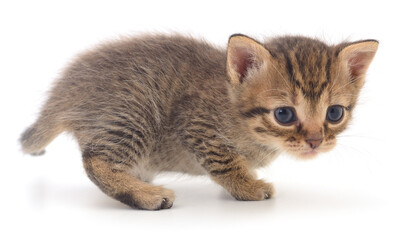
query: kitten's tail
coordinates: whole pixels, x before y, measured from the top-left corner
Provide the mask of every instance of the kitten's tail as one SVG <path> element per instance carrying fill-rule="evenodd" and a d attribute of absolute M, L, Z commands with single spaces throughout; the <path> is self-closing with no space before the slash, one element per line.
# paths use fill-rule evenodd
<path fill-rule="evenodd" d="M 22 151 L 25 153 L 37 156 L 37 155 L 41 155 L 45 153 L 45 147 L 56 137 L 63 131 L 63 128 L 58 125 L 53 119 L 49 119 L 41 116 L 35 123 L 23 132 L 20 138 L 20 142 L 22 147 Z"/>

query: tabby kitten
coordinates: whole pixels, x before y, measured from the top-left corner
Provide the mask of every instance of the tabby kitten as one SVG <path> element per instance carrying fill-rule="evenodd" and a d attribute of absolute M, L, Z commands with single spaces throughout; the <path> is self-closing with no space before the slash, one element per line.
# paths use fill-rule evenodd
<path fill-rule="evenodd" d="M 272 197 L 274 191 L 272 185 L 256 178 L 255 169 L 266 165 L 284 151 L 300 158 L 310 158 L 321 152 L 327 152 L 335 146 L 336 136 L 346 128 L 357 100 L 367 70 L 377 50 L 378 43 L 375 39 L 329 46 L 320 41 L 304 37 L 285 37 L 273 38 L 263 43 L 243 35 L 237 34 L 230 37 L 227 50 L 215 47 L 205 42 L 181 36 L 151 35 L 129 38 L 104 44 L 81 55 L 73 61 L 54 85 L 37 121 L 21 135 L 21 142 L 24 153 L 41 154 L 46 146 L 61 132 L 71 132 L 77 140 L 83 154 L 83 163 L 89 177 L 104 193 L 134 208 L 153 210 L 171 208 L 175 197 L 173 191 L 150 183 L 154 176 L 163 171 L 181 172 L 193 175 L 207 174 L 238 200 L 263 200 Z"/>

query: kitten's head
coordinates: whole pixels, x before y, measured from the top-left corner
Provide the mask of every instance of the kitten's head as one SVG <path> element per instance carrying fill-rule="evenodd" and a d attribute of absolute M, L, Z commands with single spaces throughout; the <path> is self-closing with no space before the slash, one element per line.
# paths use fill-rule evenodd
<path fill-rule="evenodd" d="M 233 100 L 241 115 L 241 121 L 246 124 L 252 137 L 262 144 L 275 148 L 281 149 L 300 158 L 310 158 L 321 152 L 326 152 L 332 149 L 336 143 L 336 136 L 344 130 L 350 121 L 360 90 L 363 85 L 366 72 L 377 50 L 378 42 L 374 40 L 368 40 L 329 46 L 317 40 L 303 37 L 285 37 L 272 39 L 263 44 L 243 35 L 234 35 L 230 37 L 227 53 L 227 71 L 231 86 Z"/>

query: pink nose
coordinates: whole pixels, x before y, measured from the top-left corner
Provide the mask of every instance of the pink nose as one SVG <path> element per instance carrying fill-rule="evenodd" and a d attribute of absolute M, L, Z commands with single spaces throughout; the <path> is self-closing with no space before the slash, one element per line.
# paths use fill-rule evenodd
<path fill-rule="evenodd" d="M 309 145 L 312 149 L 317 149 L 315 148 L 319 147 L 322 142 L 322 138 L 317 138 L 319 139 L 307 139 L 305 140 Z"/>

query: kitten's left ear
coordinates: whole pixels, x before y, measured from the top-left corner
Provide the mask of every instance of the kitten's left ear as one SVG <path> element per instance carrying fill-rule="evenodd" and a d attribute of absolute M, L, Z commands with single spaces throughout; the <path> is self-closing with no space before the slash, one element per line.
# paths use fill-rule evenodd
<path fill-rule="evenodd" d="M 230 37 L 227 50 L 227 72 L 231 82 L 234 86 L 242 83 L 253 74 L 254 74 L 264 66 L 272 57 L 269 51 L 265 49 L 263 45 L 249 37 L 239 34 L 235 34 Z"/>
<path fill-rule="evenodd" d="M 355 42 L 342 46 L 338 56 L 340 57 L 341 63 L 346 64 L 352 79 L 356 79 L 364 77 L 370 64 L 375 56 L 378 46 L 378 41 L 374 40 L 365 40 L 363 41 Z"/>

